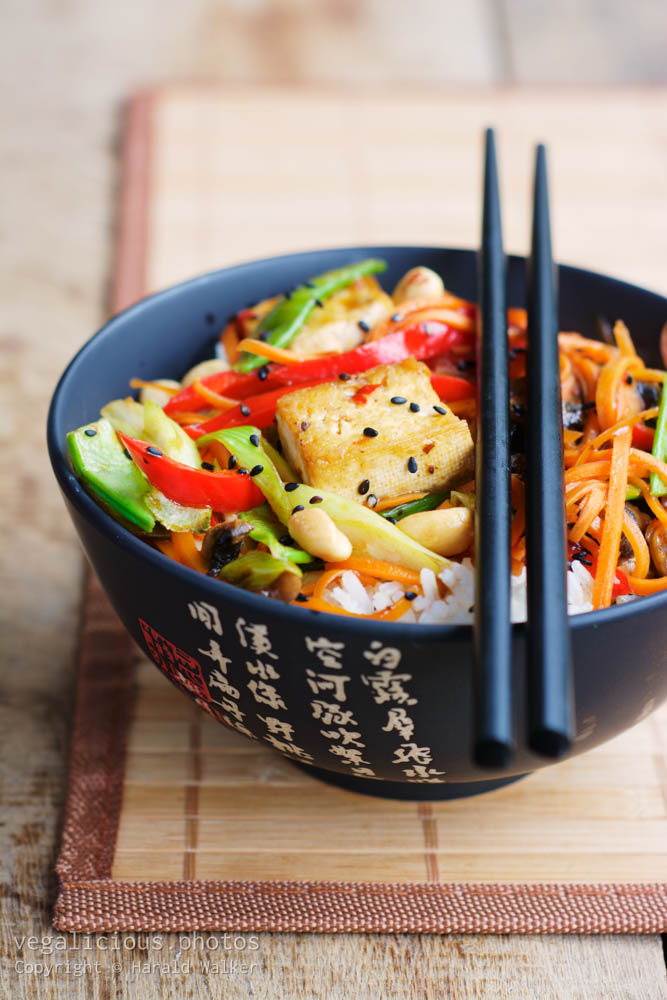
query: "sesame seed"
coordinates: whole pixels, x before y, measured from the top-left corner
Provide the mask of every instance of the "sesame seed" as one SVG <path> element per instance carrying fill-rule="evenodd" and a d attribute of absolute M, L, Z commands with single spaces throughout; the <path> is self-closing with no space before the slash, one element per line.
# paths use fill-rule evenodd
<path fill-rule="evenodd" d="M 240 467 L 237 471 L 239 475 L 248 475 L 248 469 L 244 467 Z"/>
<path fill-rule="evenodd" d="M 158 457 L 162 457 L 163 453 L 157 448 L 151 445 L 149 445 L 146 450 L 148 454 Z"/>
<path fill-rule="evenodd" d="M 351 379 L 351 375 L 350 374 L 345 372 L 341 372 L 338 376 L 339 380 L 343 381 L 347 381 Z"/>
<path fill-rule="evenodd" d="M 124 448 L 123 451 L 126 458 L 130 460 L 133 458 L 127 448 Z"/>
<path fill-rule="evenodd" d="M 301 603 L 305 603 L 309 600 L 308 596 L 301 592 L 296 595 L 295 600 Z"/>
<path fill-rule="evenodd" d="M 201 464 L 202 468 L 208 471 L 214 471 L 215 467 L 212 463 L 203 461 Z"/>
<path fill-rule="evenodd" d="M 299 483 L 293 482 L 286 482 L 284 488 L 286 492 L 291 492 L 298 488 Z"/>
<path fill-rule="evenodd" d="M 304 506 L 300 504 L 298 504 L 292 509 L 291 514 L 293 515 L 296 513 L 304 510 Z"/>
<path fill-rule="evenodd" d="M 368 323 L 362 319 L 358 321 L 358 327 L 365 333 L 369 332 L 370 331 L 370 327 Z"/>
<path fill-rule="evenodd" d="M 315 302 L 315 306 L 321 308 L 323 308 L 323 303 L 320 299 L 316 299 Z"/>
<path fill-rule="evenodd" d="M 368 492 L 370 485 L 369 480 L 365 479 L 359 483 L 357 490 L 360 495 L 364 495 Z"/>
<path fill-rule="evenodd" d="M 249 407 L 245 404 L 241 404 L 240 407 L 240 413 L 244 416 L 249 416 L 251 411 Z"/>
<path fill-rule="evenodd" d="M 309 422 L 304 420 L 305 421 L 301 421 L 300 425 L 300 429 L 303 431 L 307 430 L 308 426 L 309 426 Z"/>
<path fill-rule="evenodd" d="M 418 596 L 416 592 L 410 591 L 406 591 L 404 594 L 405 600 L 406 598 L 409 602 L 413 600 Z"/>
<path fill-rule="evenodd" d="M 399 322 L 402 318 L 402 314 L 397 312 L 391 316 L 391 321 L 394 322 Z"/>
<path fill-rule="evenodd" d="M 281 536 L 278 540 L 281 545 L 288 546 L 293 544 L 293 540 L 289 533 Z"/>
<path fill-rule="evenodd" d="M 84 432 L 85 436 L 91 437 L 96 436 L 97 432 L 96 429 L 91 428 L 87 428 Z"/>
<path fill-rule="evenodd" d="M 258 435 L 255 434 L 251 434 L 249 438 L 250 443 L 254 446 L 257 447 L 259 446 L 259 439 Z"/>
<path fill-rule="evenodd" d="M 418 470 L 418 466 L 415 459 L 412 455 L 408 460 L 407 467 L 409 472 L 415 474 Z"/>
<path fill-rule="evenodd" d="M 396 524 L 397 523 L 397 519 L 396 518 L 391 516 L 387 516 L 385 519 L 392 524 Z"/>
<path fill-rule="evenodd" d="M 438 405 L 434 405 L 433 408 L 435 412 L 441 415 L 447 415 L 447 410 L 443 407 Z"/>
<path fill-rule="evenodd" d="M 322 502 L 323 502 L 323 498 L 321 496 L 317 495 L 312 497 L 311 497 L 309 501 L 310 504 L 318 504 Z"/>
<path fill-rule="evenodd" d="M 371 438 L 378 436 L 379 432 L 375 429 L 371 427 L 364 427 L 363 432 L 364 436 Z"/>
<path fill-rule="evenodd" d="M 263 331 L 258 334 L 257 335 L 257 339 L 261 341 L 261 342 L 265 342 L 268 341 L 270 335 L 270 331 Z"/>
<path fill-rule="evenodd" d="M 416 402 L 411 402 L 409 406 L 410 411 L 414 413 L 419 412 L 420 408 L 419 404 L 415 403 Z"/>
<path fill-rule="evenodd" d="M 264 467 L 260 464 L 256 464 L 250 471 L 250 476 L 253 477 L 258 475 L 264 471 Z"/>
<path fill-rule="evenodd" d="M 367 507 L 373 508 L 378 504 L 378 497 L 374 494 L 369 494 L 366 500 Z"/>
<path fill-rule="evenodd" d="M 391 398 L 390 402 L 395 405 L 399 405 L 404 404 L 408 401 L 404 396 L 395 396 Z"/>
<path fill-rule="evenodd" d="M 235 456 L 234 455 L 230 455 L 228 462 L 228 469 L 232 470 L 237 464 L 237 460 Z"/>
<path fill-rule="evenodd" d="M 265 364 L 258 369 L 257 374 L 260 381 L 264 381 L 268 377 L 269 371 L 268 367 Z"/>

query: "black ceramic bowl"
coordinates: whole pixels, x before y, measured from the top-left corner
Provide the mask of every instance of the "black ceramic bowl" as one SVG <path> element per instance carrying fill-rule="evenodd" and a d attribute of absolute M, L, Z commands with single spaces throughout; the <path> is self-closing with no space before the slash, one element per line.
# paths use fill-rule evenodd
<path fill-rule="evenodd" d="M 472 628 L 468 626 L 426 626 L 360 621 L 288 606 L 216 581 L 174 563 L 118 525 L 84 492 L 71 470 L 65 453 L 65 433 L 97 417 L 104 402 L 127 393 L 129 377 L 177 377 L 210 353 L 217 332 L 228 314 L 320 272 L 369 255 L 387 258 L 386 286 L 390 288 L 408 268 L 421 263 L 441 273 L 449 290 L 475 299 L 475 254 L 470 251 L 417 247 L 359 247 L 298 254 L 253 262 L 200 277 L 153 296 L 116 317 L 81 349 L 62 376 L 53 398 L 47 427 L 50 457 L 68 509 L 89 558 L 124 625 L 167 677 L 216 718 L 250 736 L 270 742 L 278 751 L 329 780 L 366 792 L 411 798 L 442 798 L 479 792 L 548 764 L 525 749 L 523 684 L 524 626 L 513 627 L 518 749 L 509 772 L 480 771 L 471 761 Z M 626 730 L 667 697 L 667 594 L 662 594 L 571 619 L 576 677 L 577 754 Z M 667 300 L 645 290 L 583 270 L 560 267 L 560 328 L 593 336 L 595 315 L 624 318 L 647 362 L 658 365 L 658 335 L 667 317 Z M 509 303 L 524 303 L 524 260 L 509 259 Z"/>

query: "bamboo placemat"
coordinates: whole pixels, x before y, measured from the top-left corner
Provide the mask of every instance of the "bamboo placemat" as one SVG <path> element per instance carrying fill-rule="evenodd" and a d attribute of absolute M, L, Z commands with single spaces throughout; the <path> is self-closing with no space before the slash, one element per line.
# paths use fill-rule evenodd
<path fill-rule="evenodd" d="M 207 717 L 134 651 L 94 579 L 90 581 L 84 608 L 76 716 L 55 925 L 62 930 L 191 930 L 196 929 L 533 933 L 661 932 L 667 930 L 667 708 L 607 745 L 477 799 L 422 804 L 368 798 L 318 783 L 270 749 L 227 730 Z M 526 147 L 527 136 L 546 134 L 566 159 L 580 149 L 586 129 L 606 130 L 611 112 L 597 96 L 589 94 L 588 122 L 577 97 L 546 96 L 546 119 L 562 129 L 555 138 L 532 121 L 544 102 L 509 94 L 470 98 L 397 98 L 398 109 L 413 115 L 399 129 L 392 101 L 233 92 L 170 87 L 133 101 L 126 133 L 115 304 L 118 309 L 152 288 L 235 259 L 315 244 L 389 240 L 461 243 L 455 219 L 465 209 L 467 241 L 477 229 L 477 194 L 449 158 L 452 148 L 433 139 L 433 110 L 456 131 L 467 115 L 474 118 L 462 145 L 464 162 L 490 114 L 514 130 L 515 145 Z M 644 126 L 634 135 L 635 176 L 651 176 L 662 136 L 655 93 L 616 95 L 631 130 L 638 110 Z M 462 192 L 462 202 L 441 210 L 435 189 Z M 443 182 L 436 185 L 431 170 L 445 169 Z M 275 146 L 269 162 L 261 154 L 265 143 Z"/>

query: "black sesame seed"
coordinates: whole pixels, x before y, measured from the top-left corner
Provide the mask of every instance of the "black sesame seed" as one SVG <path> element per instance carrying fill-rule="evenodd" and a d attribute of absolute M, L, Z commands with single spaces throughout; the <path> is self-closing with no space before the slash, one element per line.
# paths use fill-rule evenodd
<path fill-rule="evenodd" d="M 230 455 L 228 462 L 228 469 L 234 469 L 237 464 L 237 460 L 235 456 L 234 455 Z"/>
<path fill-rule="evenodd" d="M 443 407 L 438 405 L 434 405 L 433 408 L 435 412 L 441 415 L 447 415 L 447 410 Z"/>
<path fill-rule="evenodd" d="M 241 404 L 240 407 L 240 413 L 244 416 L 249 416 L 251 411 L 249 407 L 245 404 Z"/>
<path fill-rule="evenodd" d="M 249 438 L 250 443 L 254 446 L 257 447 L 259 446 L 259 439 L 258 435 L 255 434 L 251 434 Z"/>
<path fill-rule="evenodd" d="M 393 404 L 398 405 L 405 404 L 408 400 L 402 396 L 393 396 L 390 401 Z"/>
<path fill-rule="evenodd" d="M 358 327 L 365 333 L 369 332 L 370 330 L 370 326 L 367 322 L 362 319 L 358 321 Z"/>
<path fill-rule="evenodd" d="M 309 501 L 310 504 L 318 504 L 322 502 L 323 502 L 323 498 L 321 496 L 317 495 L 312 497 L 311 497 Z"/>
<path fill-rule="evenodd" d="M 293 545 L 293 538 L 288 534 L 284 534 L 286 535 L 281 536 L 278 540 L 280 544 L 286 546 Z"/>
<path fill-rule="evenodd" d="M 373 508 L 378 504 L 378 497 L 374 494 L 369 494 L 366 500 L 367 507 Z"/>
<path fill-rule="evenodd" d="M 406 591 L 404 594 L 405 600 L 406 598 L 409 602 L 413 600 L 418 596 L 416 592 L 410 591 Z"/>
<path fill-rule="evenodd" d="M 363 432 L 364 436 L 371 438 L 378 436 L 379 432 L 375 429 L 371 427 L 364 427 Z"/>
<path fill-rule="evenodd" d="M 291 511 L 292 515 L 296 513 L 304 510 L 304 505 L 298 504 Z"/>
<path fill-rule="evenodd" d="M 412 455 L 408 460 L 407 467 L 409 472 L 415 474 L 418 470 L 418 466 L 415 459 Z"/>
<path fill-rule="evenodd" d="M 626 384 L 628 385 L 632 385 L 634 380 L 632 375 L 628 373 L 626 377 Z"/>
<path fill-rule="evenodd" d="M 399 322 L 402 318 L 402 314 L 397 312 L 391 316 L 391 321 L 394 322 Z"/>
<path fill-rule="evenodd" d="M 301 421 L 300 425 L 300 429 L 303 431 L 307 430 L 308 426 L 309 426 L 309 422 L 304 420 L 305 421 Z"/>
<path fill-rule="evenodd" d="M 357 490 L 360 495 L 364 495 L 368 492 L 370 485 L 369 480 L 365 479 L 359 483 Z"/>
<path fill-rule="evenodd" d="M 237 471 L 239 475 L 248 475 L 248 469 L 244 467 L 240 467 Z"/>
<path fill-rule="evenodd" d="M 124 448 L 123 451 L 126 458 L 130 460 L 133 458 L 127 448 Z"/>
<path fill-rule="evenodd" d="M 162 457 L 163 453 L 157 448 L 151 445 L 149 445 L 146 450 L 148 454 L 158 457 Z"/>
<path fill-rule="evenodd" d="M 215 467 L 212 463 L 204 461 L 201 464 L 202 468 L 208 471 L 215 471 Z"/>
<path fill-rule="evenodd" d="M 295 600 L 301 603 L 305 603 L 309 600 L 308 596 L 301 592 L 296 596 Z"/>
<path fill-rule="evenodd" d="M 97 432 L 97 430 L 92 428 L 86 428 L 84 432 L 85 436 L 91 437 L 96 436 Z"/>
<path fill-rule="evenodd" d="M 350 374 L 345 372 L 341 372 L 338 376 L 339 380 L 344 381 L 346 381 L 350 380 L 352 376 Z"/>
<path fill-rule="evenodd" d="M 265 364 L 258 369 L 257 374 L 260 381 L 264 381 L 268 377 L 269 371 L 268 367 Z"/>
<path fill-rule="evenodd" d="M 461 359 L 456 362 L 456 366 L 457 370 L 461 371 L 465 371 L 471 368 L 476 366 L 476 362 L 472 360 L 468 359 Z"/>
<path fill-rule="evenodd" d="M 291 492 L 298 488 L 299 483 L 293 482 L 286 482 L 284 488 L 286 492 Z"/>
<path fill-rule="evenodd" d="M 397 518 L 391 516 L 387 516 L 385 519 L 390 523 L 392 524 L 396 524 L 397 522 Z"/>
<path fill-rule="evenodd" d="M 258 340 L 262 342 L 264 342 L 268 341 L 270 335 L 270 331 L 266 330 L 268 331 L 263 331 L 256 335 Z"/>
<path fill-rule="evenodd" d="M 316 299 L 315 302 L 315 306 L 321 308 L 323 308 L 323 303 L 320 299 Z"/>
<path fill-rule="evenodd" d="M 253 477 L 258 475 L 264 471 L 264 467 L 260 464 L 256 464 L 250 471 L 250 476 Z"/>
<path fill-rule="evenodd" d="M 420 408 L 419 404 L 415 403 L 416 402 L 411 402 L 409 406 L 410 411 L 414 413 L 419 412 Z"/>

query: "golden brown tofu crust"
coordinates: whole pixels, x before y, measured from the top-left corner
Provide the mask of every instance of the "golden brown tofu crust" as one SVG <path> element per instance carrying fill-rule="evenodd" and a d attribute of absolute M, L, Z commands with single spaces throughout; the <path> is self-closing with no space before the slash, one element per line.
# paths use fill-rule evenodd
<path fill-rule="evenodd" d="M 440 401 L 431 384 L 427 366 L 411 358 L 399 364 L 378 366 L 350 379 L 297 390 L 280 398 L 277 407 L 277 425 L 285 456 L 303 482 L 317 488 L 328 489 L 363 503 L 371 496 L 381 498 L 408 492 L 445 490 L 471 477 L 474 464 L 474 445 L 467 423 L 457 417 Z M 445 409 L 445 414 L 437 412 L 435 406 Z M 403 403 L 390 401 L 398 398 L 407 400 Z"/>

